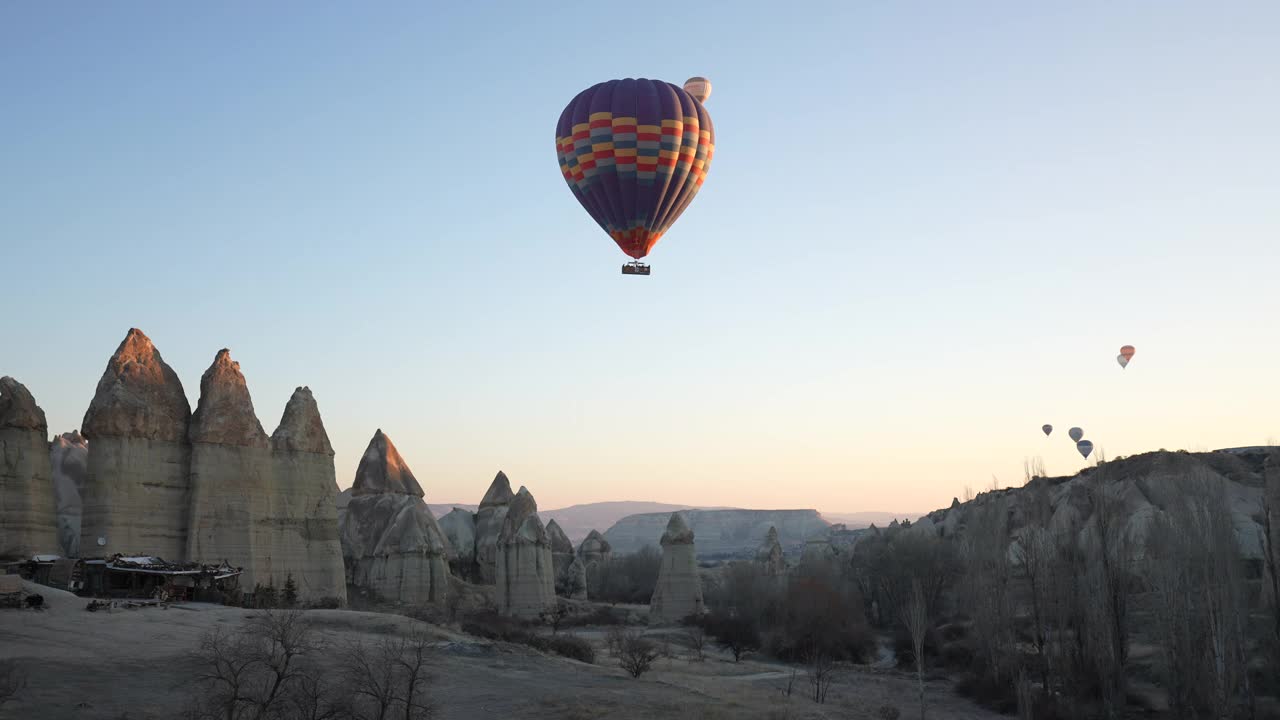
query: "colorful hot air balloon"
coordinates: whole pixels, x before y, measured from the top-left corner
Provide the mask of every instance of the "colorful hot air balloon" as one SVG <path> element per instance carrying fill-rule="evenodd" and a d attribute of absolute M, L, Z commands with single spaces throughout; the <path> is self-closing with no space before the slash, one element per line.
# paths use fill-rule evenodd
<path fill-rule="evenodd" d="M 1079 442 L 1083 437 L 1083 430 L 1078 427 L 1073 427 L 1069 429 L 1068 434 L 1072 441 Z"/>
<path fill-rule="evenodd" d="M 1053 429 L 1053 426 L 1049 424 L 1042 425 L 1042 430 L 1045 435 L 1048 436 L 1050 435 Z"/>
<path fill-rule="evenodd" d="M 712 91 L 712 85 L 708 79 L 700 76 L 694 76 L 685 81 L 683 88 L 693 97 L 701 103 L 705 103 L 709 97 Z"/>
<path fill-rule="evenodd" d="M 686 89 L 659 80 L 624 79 L 599 83 L 579 93 L 563 110 L 556 131 L 557 153 L 562 174 L 578 201 L 629 257 L 644 258 L 690 203 L 705 180 L 714 151 L 714 131 L 710 117 L 702 103 Z M 623 267 L 624 274 L 648 274 L 648 266 L 635 262 Z"/>
<path fill-rule="evenodd" d="M 1120 353 L 1117 357 L 1117 361 L 1123 369 L 1127 366 L 1136 352 L 1134 346 L 1130 345 L 1125 345 L 1120 349 Z"/>
<path fill-rule="evenodd" d="M 1077 449 L 1084 458 L 1087 459 L 1093 450 L 1093 443 L 1088 440 L 1079 440 L 1076 445 Z"/>

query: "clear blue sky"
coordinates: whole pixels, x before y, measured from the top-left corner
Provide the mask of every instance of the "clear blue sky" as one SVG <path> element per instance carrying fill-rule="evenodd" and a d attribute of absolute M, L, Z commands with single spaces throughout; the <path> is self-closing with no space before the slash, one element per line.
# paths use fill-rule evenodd
<path fill-rule="evenodd" d="M 0 371 L 29 385 L 57 431 L 77 427 L 108 357 L 131 325 L 147 332 L 182 378 L 194 408 L 201 373 L 224 345 L 242 365 L 264 426 L 272 431 L 294 385 L 312 386 L 337 450 L 338 484 L 349 485 L 361 449 L 379 426 L 396 441 L 435 502 L 476 502 L 499 467 L 547 507 L 613 498 L 847 510 L 923 510 L 946 505 L 963 487 L 1020 481 L 1023 457 L 1042 454 L 1053 472 L 1074 472 L 1082 463 L 1064 437 L 1042 438 L 1040 424 L 1078 425 L 1110 456 L 1163 447 L 1205 448 L 1280 439 L 1280 5 L 1272 2 L 992 3 L 702 3 L 643 13 L 623 4 L 479 3 L 222 3 L 212 6 L 139 3 L 4 3 L 0 9 Z M 606 78 L 648 75 L 679 83 L 692 74 L 711 78 L 718 151 L 702 193 L 651 256 L 651 278 L 620 277 L 623 256 L 574 201 L 555 165 L 554 122 L 578 90 Z M 1121 343 L 1139 347 L 1127 372 L 1113 363 Z"/>

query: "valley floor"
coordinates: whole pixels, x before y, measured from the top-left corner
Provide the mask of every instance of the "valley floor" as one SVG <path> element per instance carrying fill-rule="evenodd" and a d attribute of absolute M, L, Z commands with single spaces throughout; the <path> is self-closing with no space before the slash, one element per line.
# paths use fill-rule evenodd
<path fill-rule="evenodd" d="M 793 675 L 790 667 L 750 659 L 737 663 L 713 651 L 701 662 L 686 659 L 684 647 L 636 681 L 625 674 L 603 647 L 603 630 L 587 628 L 572 631 L 597 644 L 597 665 L 588 665 L 516 645 L 487 641 L 397 615 L 343 610 L 309 610 L 305 615 L 329 643 L 340 644 L 359 639 L 372 640 L 424 626 L 438 641 L 433 686 L 440 719 L 510 717 L 577 720 L 670 718 L 679 720 L 877 718 L 881 705 L 895 705 L 905 719 L 917 714 L 915 677 L 895 670 L 858 667 L 846 669 L 832 687 L 826 705 L 817 705 L 805 696 L 810 689 L 802 669 L 795 677 L 791 698 L 783 692 Z M 202 635 L 214 627 L 233 629 L 242 625 L 255 611 L 198 604 L 86 613 L 87 600 L 40 586 L 47 610 L 0 610 L 0 659 L 17 659 L 28 674 L 28 686 L 18 699 L 0 708 L 0 717 L 39 720 L 167 720 L 178 716 L 188 699 L 197 666 L 190 655 Z M 953 695 L 947 682 L 928 682 L 929 716 L 936 719 L 981 720 L 999 717 Z"/>

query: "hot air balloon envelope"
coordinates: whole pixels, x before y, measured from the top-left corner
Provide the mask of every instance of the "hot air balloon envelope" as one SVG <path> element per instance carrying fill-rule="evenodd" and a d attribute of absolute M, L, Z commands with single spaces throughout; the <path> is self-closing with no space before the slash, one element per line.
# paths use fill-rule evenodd
<path fill-rule="evenodd" d="M 1048 424 L 1042 425 L 1042 430 L 1045 435 L 1048 436 L 1050 435 L 1053 429 L 1052 425 Z"/>
<path fill-rule="evenodd" d="M 1118 355 L 1116 359 L 1118 363 L 1122 368 L 1126 368 L 1129 362 L 1129 358 L 1123 355 Z"/>
<path fill-rule="evenodd" d="M 1093 450 L 1093 443 L 1088 440 L 1079 440 L 1076 445 L 1078 450 L 1083 457 L 1087 459 Z"/>
<path fill-rule="evenodd" d="M 705 107 L 683 88 L 660 80 L 625 79 L 602 82 L 581 92 L 564 108 L 556 129 L 556 147 L 561 172 L 578 202 L 627 255 L 638 260 L 645 257 L 692 201 L 706 177 L 714 151 L 714 128 Z"/>
<path fill-rule="evenodd" d="M 1068 434 L 1071 440 L 1078 442 L 1083 438 L 1083 430 L 1078 427 L 1073 427 L 1069 429 Z"/>
<path fill-rule="evenodd" d="M 701 103 L 706 103 L 712 91 L 712 85 L 708 79 L 700 76 L 694 76 L 685 81 L 683 88 L 693 97 Z"/>
<path fill-rule="evenodd" d="M 1120 355 L 1126 358 L 1126 360 L 1131 359 L 1134 355 L 1136 351 L 1133 345 L 1124 345 L 1120 350 Z"/>

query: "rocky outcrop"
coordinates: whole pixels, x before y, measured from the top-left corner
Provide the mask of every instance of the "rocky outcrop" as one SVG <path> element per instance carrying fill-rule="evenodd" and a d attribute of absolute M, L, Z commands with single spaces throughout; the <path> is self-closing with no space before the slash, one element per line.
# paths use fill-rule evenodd
<path fill-rule="evenodd" d="M 780 541 L 785 548 L 799 545 L 809 538 L 825 534 L 831 526 L 814 510 L 681 510 L 698 539 L 698 557 L 725 559 L 730 558 L 752 559 L 761 539 L 771 526 L 777 529 Z M 649 513 L 629 516 L 619 521 L 604 533 L 616 553 L 633 553 L 645 546 L 657 546 L 670 513 Z"/>
<path fill-rule="evenodd" d="M 440 603 L 447 597 L 450 575 L 448 561 L 452 551 L 441 528 L 423 500 L 421 488 L 389 438 L 378 429 L 361 459 L 340 531 L 342 548 L 349 583 L 384 599 L 407 604 Z"/>
<path fill-rule="evenodd" d="M 454 576 L 465 579 L 473 579 L 475 572 L 476 523 L 475 513 L 456 507 L 439 519 L 439 524 L 446 537 L 453 552 L 449 560 L 451 569 Z"/>
<path fill-rule="evenodd" d="M 503 472 L 499 471 L 481 501 L 476 517 L 476 581 L 485 584 L 496 584 L 497 552 L 498 539 L 504 525 L 509 505 L 514 496 L 508 478 Z"/>
<path fill-rule="evenodd" d="M 47 427 L 45 415 L 25 386 L 9 376 L 0 379 L 0 560 L 28 559 L 35 554 L 57 554 L 59 546 L 55 528 L 55 513 L 47 440 Z"/>
<path fill-rule="evenodd" d="M 286 405 L 279 425 L 271 436 L 273 489 L 264 521 L 271 528 L 269 565 L 265 568 L 278 588 L 292 575 L 303 598 L 337 597 L 340 603 L 346 602 L 345 572 L 335 503 L 336 485 L 334 453 L 312 392 L 308 387 L 298 387 Z"/>
<path fill-rule="evenodd" d="M 57 534 L 62 553 L 66 557 L 79 557 L 82 507 L 82 493 L 87 473 L 88 453 L 88 443 L 77 430 L 57 436 L 50 445 L 49 459 L 52 478 Z"/>
<path fill-rule="evenodd" d="M 578 556 L 589 566 L 593 563 L 608 561 L 612 556 L 612 546 L 598 530 L 592 529 L 587 536 L 578 547 Z"/>
<path fill-rule="evenodd" d="M 267 523 L 273 491 L 273 467 L 268 438 L 256 416 L 245 378 L 227 350 L 222 349 L 202 377 L 200 400 L 189 426 L 188 438 L 191 444 L 189 526 L 185 557 L 201 561 L 223 561 L 244 570 L 239 582 L 249 592 L 258 584 L 272 584 L 270 561 L 273 529 Z"/>
<path fill-rule="evenodd" d="M 663 551 L 663 556 L 655 589 L 650 602 L 650 622 L 678 622 L 691 615 L 699 614 L 704 610 L 701 583 L 695 557 L 694 534 L 680 512 L 672 513 L 660 541 Z"/>
<path fill-rule="evenodd" d="M 187 438 L 191 412 L 182 384 L 151 342 L 141 331 L 132 328 L 108 363 L 82 423 L 81 433 L 89 440 L 88 469 L 83 489 L 80 550 L 82 556 L 99 557 L 119 553 L 184 558 L 187 550 L 190 454 Z"/>
<path fill-rule="evenodd" d="M 522 487 L 510 501 L 496 545 L 496 594 L 499 611 L 506 615 L 534 618 L 555 604 L 555 571 L 550 539 L 537 513 L 536 501 L 526 488 Z M 505 483 L 506 476 L 500 476 Z"/>
<path fill-rule="evenodd" d="M 764 575 L 770 577 L 779 577 L 785 575 L 786 565 L 783 551 L 776 528 L 771 526 L 756 554 L 756 563 Z"/>
<path fill-rule="evenodd" d="M 570 596 L 585 588 L 585 566 L 583 566 L 582 586 L 577 586 L 575 577 L 570 577 L 568 573 L 570 567 L 576 558 L 572 544 L 567 536 L 556 521 L 552 519 L 547 522 L 546 531 L 552 552 L 556 593 L 563 596 Z"/>

